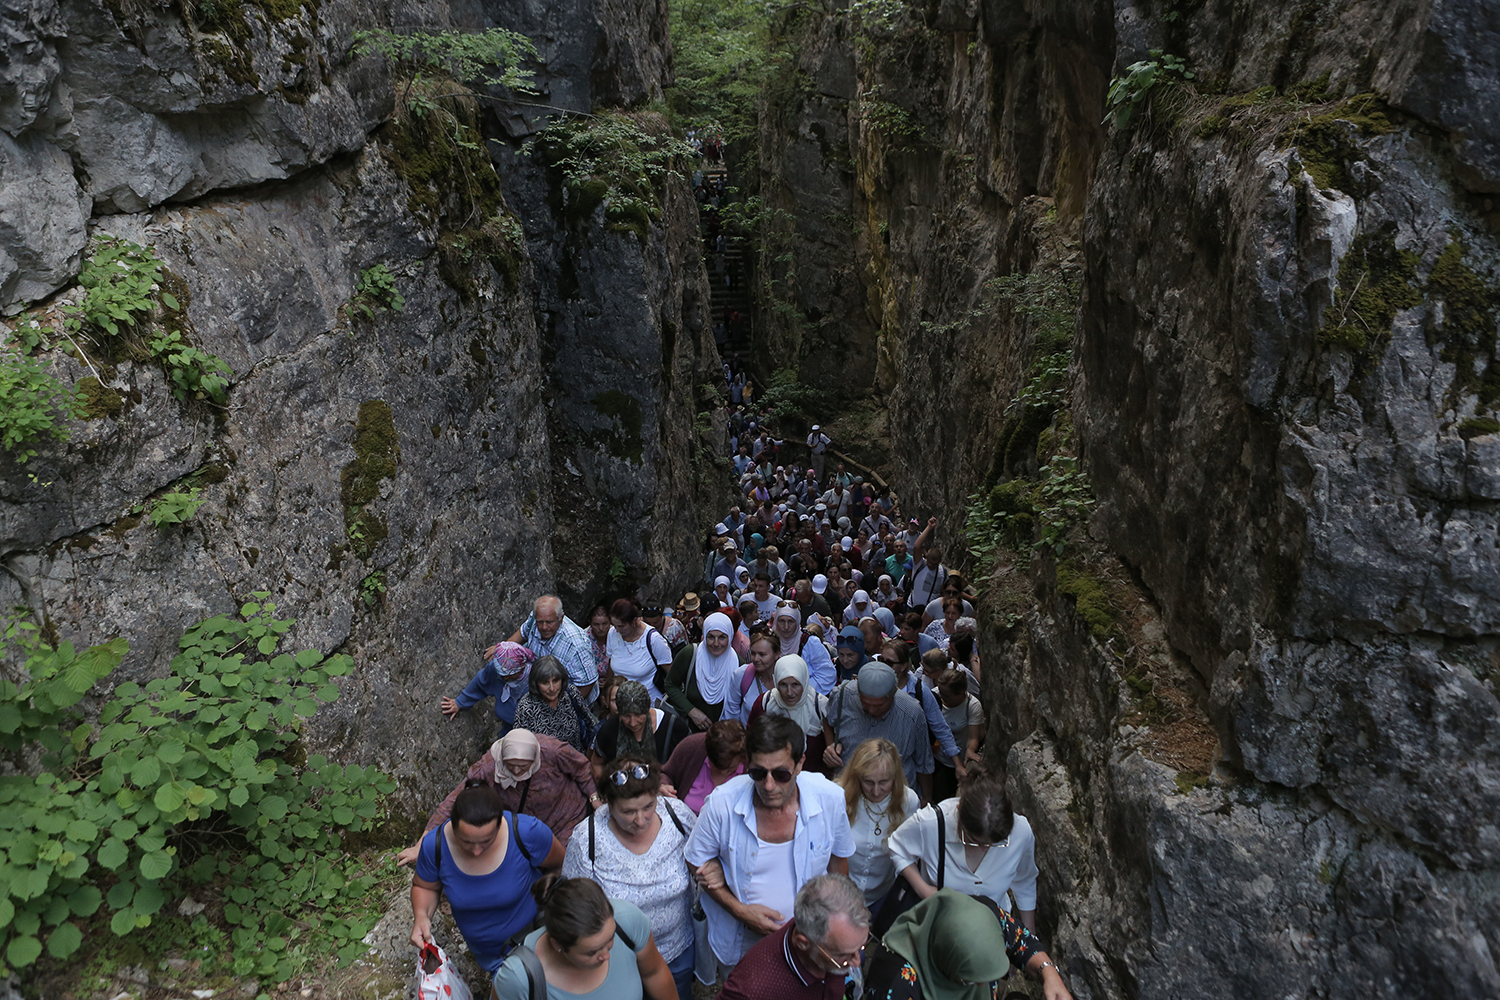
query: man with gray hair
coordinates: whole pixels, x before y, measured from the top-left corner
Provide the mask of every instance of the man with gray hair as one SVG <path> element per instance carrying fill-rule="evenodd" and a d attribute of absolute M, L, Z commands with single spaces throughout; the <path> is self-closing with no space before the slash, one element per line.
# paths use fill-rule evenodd
<path fill-rule="evenodd" d="M 524 645 L 539 657 L 552 655 L 562 664 L 576 690 L 587 704 L 596 698 L 598 678 L 592 642 L 586 629 L 565 617 L 561 600 L 553 595 L 543 595 L 536 600 L 532 614 L 509 641 Z"/>
<path fill-rule="evenodd" d="M 836 1000 L 844 994 L 846 973 L 859 967 L 870 932 L 871 917 L 859 888 L 844 874 L 824 874 L 811 879 L 796 893 L 793 919 L 752 947 L 729 976 L 718 998 L 727 1000 Z"/>

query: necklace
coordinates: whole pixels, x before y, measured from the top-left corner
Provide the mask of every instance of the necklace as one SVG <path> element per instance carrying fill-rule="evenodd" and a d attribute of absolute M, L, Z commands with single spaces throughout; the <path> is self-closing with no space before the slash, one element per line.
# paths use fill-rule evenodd
<path fill-rule="evenodd" d="M 874 824 L 873 834 L 878 837 L 882 835 L 882 825 L 885 819 L 888 815 L 889 805 L 881 809 L 878 815 L 871 807 L 868 799 L 864 801 L 866 811 Z"/>

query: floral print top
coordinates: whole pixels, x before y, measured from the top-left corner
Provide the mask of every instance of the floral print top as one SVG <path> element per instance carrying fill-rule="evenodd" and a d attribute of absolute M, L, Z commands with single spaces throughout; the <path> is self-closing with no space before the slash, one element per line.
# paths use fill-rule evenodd
<path fill-rule="evenodd" d="M 864 1000 L 922 1000 L 924 995 L 915 969 L 901 956 L 886 948 L 882 942 L 876 941 L 870 947 L 866 955 L 863 994 Z M 1039 939 L 1010 915 L 997 909 L 1005 944 L 1005 950 L 1013 968 L 1023 969 L 1033 956 L 1044 950 Z M 991 996 L 998 1000 L 1004 995 L 1003 982 L 997 981 L 991 984 Z"/>

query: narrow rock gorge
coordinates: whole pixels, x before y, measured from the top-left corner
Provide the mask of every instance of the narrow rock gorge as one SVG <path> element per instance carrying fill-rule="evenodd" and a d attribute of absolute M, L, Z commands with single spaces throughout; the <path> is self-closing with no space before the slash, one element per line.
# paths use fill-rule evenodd
<path fill-rule="evenodd" d="M 907 514 L 940 517 L 947 560 L 979 580 L 988 746 L 1038 837 L 1040 931 L 1078 999 L 1500 997 L 1500 274 L 1500 12 L 1479 0 L 1119 0 L 825 1 L 772 10 L 767 44 L 782 59 L 757 97 L 754 130 L 730 143 L 730 175 L 762 212 L 743 238 L 755 297 L 751 354 L 763 378 L 790 371 L 815 390 L 784 428 L 792 441 L 818 420 L 892 482 Z M 567 127 L 626 123 L 645 165 L 673 133 L 674 54 L 666 1 L 368 5 L 339 0 L 0 0 L 0 304 L 10 346 L 86 393 L 65 441 L 45 434 L 0 456 L 0 601 L 29 617 L 50 644 L 128 639 L 131 651 L 108 684 L 164 676 L 185 627 L 268 593 L 303 645 L 353 657 L 338 698 L 310 719 L 305 749 L 391 773 L 390 842 L 407 837 L 491 737 L 481 712 L 447 724 L 435 709 L 550 590 L 578 617 L 605 593 L 670 599 L 702 583 L 701 535 L 731 501 L 711 291 L 688 170 L 579 184 Z M 138 342 L 81 351 L 64 336 L 93 258 L 115 239 L 151 248 L 162 267 L 148 320 L 228 365 L 224 394 L 175 392 L 171 369 Z M 409 74 L 356 40 L 357 32 L 499 28 L 531 39 L 530 88 Z M 189 521 L 155 525 L 152 504 L 192 488 L 206 502 Z"/>
<path fill-rule="evenodd" d="M 1495 390 L 1497 225 L 1495 12 L 1475 4 L 937 4 L 805 12 L 783 22 L 796 78 L 774 95 L 760 135 L 761 190 L 788 211 L 777 237 L 795 258 L 795 283 L 763 267 L 763 294 L 782 305 L 769 350 L 816 372 L 832 350 L 870 368 L 888 417 L 894 482 L 912 512 L 992 516 L 1012 537 L 981 613 L 990 641 L 985 694 L 1019 809 L 1039 825 L 1044 934 L 1069 956 L 1075 994 L 1100 997 L 1496 995 L 1500 740 Z M 1123 126 L 1109 86 L 1166 52 L 1192 68 Z M 1079 293 L 1070 359 L 1015 290 L 1017 276 Z M 1026 545 L 1064 510 L 1076 460 L 1095 502 L 1066 558 Z M 1034 393 L 1059 357 L 1071 367 L 1071 397 L 1047 400 Z"/>

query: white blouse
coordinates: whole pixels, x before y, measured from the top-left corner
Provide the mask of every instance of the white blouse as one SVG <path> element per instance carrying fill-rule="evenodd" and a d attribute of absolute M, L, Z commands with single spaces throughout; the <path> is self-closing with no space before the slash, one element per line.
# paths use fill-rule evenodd
<path fill-rule="evenodd" d="M 884 815 L 889 798 L 878 803 L 872 803 L 861 796 L 851 828 L 855 844 L 854 854 L 849 858 L 849 876 L 863 891 L 866 903 L 871 906 L 889 891 L 896 877 L 897 870 L 887 850 L 887 841 L 894 832 Z M 915 814 L 920 800 L 917 793 L 908 786 L 906 791 L 903 817 L 908 818 Z"/>
<path fill-rule="evenodd" d="M 1038 873 L 1034 858 L 1034 835 L 1026 818 L 1016 813 L 1010 835 L 1005 842 L 991 846 L 975 871 L 969 869 L 964 845 L 961 841 L 957 815 L 958 798 L 951 798 L 937 805 L 944 811 L 946 842 L 943 846 L 947 856 L 943 888 L 950 888 L 969 895 L 984 895 L 1009 913 L 1010 908 L 1007 890 L 1013 891 L 1020 910 L 1036 909 L 1036 884 Z M 888 848 L 895 868 L 898 872 L 915 863 L 920 863 L 922 874 L 930 884 L 937 886 L 937 821 L 934 807 L 928 806 L 907 818 L 890 838 Z"/>

